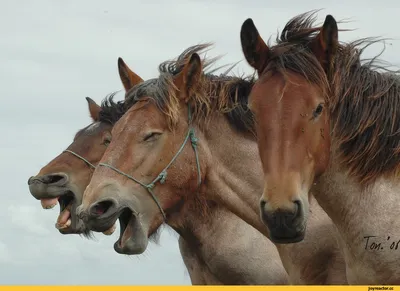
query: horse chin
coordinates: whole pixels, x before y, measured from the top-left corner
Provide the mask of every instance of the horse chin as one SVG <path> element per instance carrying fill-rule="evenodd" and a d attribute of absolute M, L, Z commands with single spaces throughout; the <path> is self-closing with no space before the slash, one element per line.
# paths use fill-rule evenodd
<path fill-rule="evenodd" d="M 300 230 L 298 230 L 292 233 L 290 234 L 292 235 L 284 235 L 278 234 L 273 231 L 270 231 L 270 239 L 273 243 L 278 244 L 289 244 L 296 243 L 300 242 L 304 240 L 306 231 L 306 227 L 305 226 Z"/>
<path fill-rule="evenodd" d="M 147 231 L 141 222 L 140 217 L 136 215 L 128 208 L 125 208 L 122 212 L 119 218 L 120 226 L 120 236 L 118 240 L 114 245 L 114 249 L 118 254 L 134 255 L 141 254 L 147 249 L 148 241 Z"/>
<path fill-rule="evenodd" d="M 282 237 L 271 236 L 271 241 L 276 244 L 286 244 L 297 243 L 303 241 L 305 236 L 303 235 L 305 234 L 299 234 L 299 235 L 292 237 L 288 238 L 286 237 L 280 238 Z"/>

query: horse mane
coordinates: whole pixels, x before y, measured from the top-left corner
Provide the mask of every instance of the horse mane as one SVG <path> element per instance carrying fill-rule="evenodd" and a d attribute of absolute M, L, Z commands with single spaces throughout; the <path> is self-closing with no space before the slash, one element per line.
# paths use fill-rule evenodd
<path fill-rule="evenodd" d="M 101 122 L 110 123 L 108 124 L 113 125 L 123 116 L 124 112 L 125 114 L 124 101 L 120 101 L 114 102 L 114 100 L 113 100 L 115 96 L 119 91 L 115 91 L 106 96 L 101 103 L 100 108 L 101 106 L 101 110 L 99 113 L 99 121 Z"/>
<path fill-rule="evenodd" d="M 296 72 L 320 88 L 330 112 L 332 135 L 334 142 L 338 145 L 339 161 L 349 170 L 349 175 L 355 178 L 363 185 L 371 184 L 380 177 L 397 175 L 400 169 L 400 84 L 399 71 L 392 71 L 378 60 L 383 51 L 371 59 L 362 59 L 361 55 L 367 47 L 384 40 L 376 38 L 362 38 L 349 43 L 341 43 L 331 65 L 330 70 L 326 73 L 310 49 L 310 43 L 320 30 L 322 26 L 314 26 L 316 11 L 311 11 L 295 17 L 288 22 L 277 40 L 275 46 L 270 47 L 271 54 L 266 71 L 280 72 L 284 75 L 289 70 Z"/>
<path fill-rule="evenodd" d="M 210 119 L 210 115 L 217 111 L 223 113 L 231 125 L 240 132 L 245 133 L 250 133 L 255 136 L 255 132 L 253 114 L 248 108 L 248 97 L 254 84 L 254 77 L 247 77 L 229 76 L 228 73 L 233 69 L 232 65 L 229 69 L 219 75 L 212 74 L 221 67 L 209 71 L 202 74 L 200 84 L 191 97 L 192 117 L 193 121 L 203 122 L 204 126 Z M 112 93 L 102 101 L 99 117 L 99 122 L 106 122 L 113 125 L 134 105 L 138 102 L 148 100 L 152 101 L 166 117 L 172 130 L 179 118 L 180 104 L 177 93 L 177 89 L 173 82 L 173 78 L 182 71 L 184 65 L 193 53 L 200 53 L 210 46 L 209 43 L 190 47 L 183 52 L 177 59 L 164 62 L 159 65 L 159 77 L 147 80 L 135 86 L 125 94 L 125 100 L 116 102 L 113 100 L 117 92 Z M 185 206 L 187 211 L 191 212 L 196 211 L 203 218 L 208 218 L 210 203 L 203 195 L 192 195 Z M 203 70 L 208 69 L 216 62 L 217 58 L 211 59 L 204 57 L 202 60 Z"/>
<path fill-rule="evenodd" d="M 299 15 L 291 19 L 285 26 L 281 33 L 277 37 L 274 45 L 269 38 L 268 43 L 268 60 L 267 65 L 264 69 L 263 74 L 270 73 L 274 74 L 277 73 L 281 74 L 286 78 L 288 71 L 294 72 L 303 76 L 308 81 L 316 85 L 326 97 L 329 95 L 328 91 L 329 85 L 327 77 L 323 68 L 313 53 L 308 47 L 322 27 L 312 27 L 315 20 L 315 11 L 311 11 Z"/>
<path fill-rule="evenodd" d="M 242 132 L 255 132 L 253 116 L 247 105 L 248 97 L 251 91 L 254 81 L 254 77 L 241 77 L 228 75 L 233 66 L 219 76 L 212 73 L 223 66 L 208 72 L 203 73 L 200 79 L 199 85 L 194 88 L 191 98 L 192 120 L 200 123 L 205 124 L 210 120 L 210 115 L 217 111 L 223 113 L 231 124 L 238 130 Z M 164 62 L 159 65 L 159 78 L 148 80 L 134 87 L 126 93 L 125 106 L 125 110 L 127 110 L 139 101 L 141 101 L 147 98 L 154 102 L 160 111 L 164 113 L 171 129 L 177 124 L 180 112 L 180 106 L 179 93 L 173 82 L 175 76 L 182 72 L 182 69 L 193 53 L 203 53 L 211 44 L 201 44 L 190 47 L 180 54 L 176 60 L 169 60 Z M 204 56 L 202 60 L 203 71 L 210 68 L 215 63 L 218 58 L 210 59 Z"/>
<path fill-rule="evenodd" d="M 333 134 L 339 145 L 339 155 L 343 164 L 348 165 L 349 172 L 363 184 L 370 184 L 380 177 L 397 175 L 400 169 L 400 83 L 399 72 L 389 70 L 386 66 L 379 65 L 379 61 L 375 58 L 368 60 L 360 60 L 361 53 L 371 44 L 378 40 L 360 40 L 344 47 L 337 58 L 332 83 L 334 90 L 333 97 L 329 104 L 331 114 L 333 118 Z"/>

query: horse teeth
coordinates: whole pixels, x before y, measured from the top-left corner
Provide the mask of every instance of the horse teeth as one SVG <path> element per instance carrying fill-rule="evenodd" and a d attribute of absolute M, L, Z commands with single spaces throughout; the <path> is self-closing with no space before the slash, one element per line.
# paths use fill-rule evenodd
<path fill-rule="evenodd" d="M 53 205 L 51 205 L 43 206 L 44 209 L 51 209 L 55 207 L 57 205 L 55 204 Z"/>
<path fill-rule="evenodd" d="M 116 225 L 115 223 L 112 227 L 102 233 L 106 235 L 112 235 L 110 234 L 114 233 L 115 229 L 116 229 Z"/>
<path fill-rule="evenodd" d="M 41 199 L 41 205 L 43 209 L 50 209 L 54 207 L 58 204 L 58 198 L 48 198 L 44 199 Z"/>
<path fill-rule="evenodd" d="M 70 226 L 72 222 L 71 219 L 68 219 L 66 223 L 64 225 L 65 227 L 69 227 Z"/>
<path fill-rule="evenodd" d="M 61 225 L 57 223 L 55 225 L 56 228 L 59 229 L 63 229 L 68 228 L 71 224 L 72 223 L 71 219 L 68 219 L 66 223 L 62 225 Z"/>

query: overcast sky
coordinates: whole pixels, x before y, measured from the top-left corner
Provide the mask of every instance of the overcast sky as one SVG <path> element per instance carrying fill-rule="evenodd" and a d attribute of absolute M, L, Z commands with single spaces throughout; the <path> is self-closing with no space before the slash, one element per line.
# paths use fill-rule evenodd
<path fill-rule="evenodd" d="M 85 96 L 89 96 L 99 102 L 109 93 L 122 88 L 117 70 L 117 58 L 122 57 L 129 66 L 144 79 L 156 77 L 158 63 L 179 55 L 187 47 L 203 42 L 215 42 L 215 48 L 208 55 L 226 54 L 220 64 L 236 62 L 243 59 L 239 37 L 240 28 L 244 20 L 251 16 L 265 40 L 282 28 L 291 17 L 308 10 L 324 8 L 318 15 L 321 22 L 330 13 L 337 19 L 352 19 L 344 27 L 358 30 L 339 33 L 340 41 L 367 36 L 383 36 L 395 39 L 384 55 L 385 60 L 400 66 L 400 34 L 399 25 L 400 5 L 393 0 L 310 1 L 218 0 L 121 1 L 89 0 L 81 1 L 37 0 L 33 1 L 3 0 L 0 12 L 0 133 L 0 177 L 2 186 L 0 220 L 0 284 L 190 284 L 190 280 L 181 258 L 177 244 L 177 236 L 171 231 L 164 231 L 159 246 L 152 244 L 143 256 L 137 257 L 121 256 L 112 250 L 119 229 L 110 238 L 98 234 L 96 242 L 72 235 L 62 236 L 53 226 L 59 210 L 58 206 L 52 210 L 43 211 L 39 202 L 31 198 L 26 180 L 62 151 L 71 141 L 76 131 L 90 122 Z M 252 72 L 246 62 L 242 61 L 235 72 Z M 377 52 L 382 46 L 377 46 L 370 53 Z"/>

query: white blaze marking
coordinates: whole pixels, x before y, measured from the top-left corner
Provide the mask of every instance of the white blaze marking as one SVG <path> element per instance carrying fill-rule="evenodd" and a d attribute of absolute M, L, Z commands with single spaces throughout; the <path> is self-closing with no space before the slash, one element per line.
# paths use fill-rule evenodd
<path fill-rule="evenodd" d="M 90 132 L 94 130 L 98 127 L 100 126 L 100 122 L 94 122 L 96 123 L 92 123 L 89 127 L 87 127 L 86 131 Z"/>

